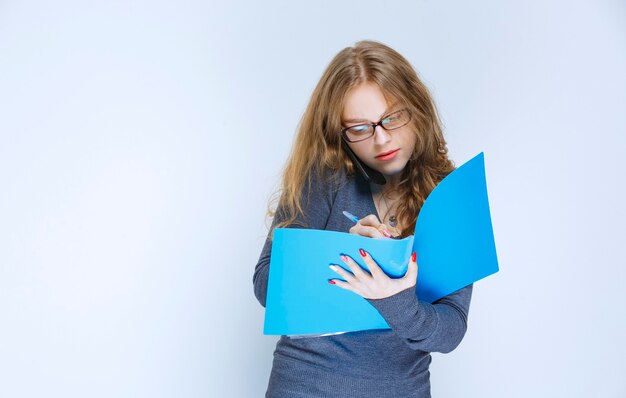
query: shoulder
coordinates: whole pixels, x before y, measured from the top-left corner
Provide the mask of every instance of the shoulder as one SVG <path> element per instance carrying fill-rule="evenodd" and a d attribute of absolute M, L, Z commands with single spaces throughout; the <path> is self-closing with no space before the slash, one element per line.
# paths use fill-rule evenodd
<path fill-rule="evenodd" d="M 348 183 L 349 183 L 351 179 L 347 174 L 346 170 L 342 168 L 336 169 L 336 170 L 326 166 L 321 166 L 321 167 L 311 169 L 304 183 L 305 185 L 304 190 L 309 196 L 310 194 L 332 198 L 334 198 L 339 190 Z"/>

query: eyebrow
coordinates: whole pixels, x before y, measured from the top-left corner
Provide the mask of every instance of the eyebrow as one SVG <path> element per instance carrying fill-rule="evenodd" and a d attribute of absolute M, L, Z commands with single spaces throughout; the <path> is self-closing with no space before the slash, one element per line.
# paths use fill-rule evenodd
<path fill-rule="evenodd" d="M 369 120 L 368 119 L 364 119 L 360 118 L 362 119 L 347 119 L 343 120 L 343 123 L 347 123 L 364 122 L 369 122 Z M 387 108 L 378 118 L 379 120 L 384 116 L 390 113 L 390 111 L 398 106 L 397 102 L 396 104 L 393 105 Z"/>

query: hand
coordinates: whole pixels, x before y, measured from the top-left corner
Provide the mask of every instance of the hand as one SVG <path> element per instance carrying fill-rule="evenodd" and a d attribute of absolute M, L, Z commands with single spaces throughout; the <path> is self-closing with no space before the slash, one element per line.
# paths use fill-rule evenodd
<path fill-rule="evenodd" d="M 387 229 L 386 225 L 379 221 L 376 215 L 372 214 L 366 216 L 361 219 L 353 226 L 349 229 L 349 233 L 356 234 L 362 236 L 374 238 L 380 238 L 384 237 L 391 238 L 391 235 Z"/>
<path fill-rule="evenodd" d="M 395 279 L 389 278 L 370 255 L 360 248 L 360 252 L 370 272 L 370 274 L 364 270 L 351 258 L 345 255 L 341 256 L 342 260 L 346 263 L 352 272 L 348 272 L 340 266 L 332 264 L 330 268 L 344 278 L 345 282 L 340 280 L 334 279 L 329 280 L 329 283 L 334 284 L 344 289 L 349 290 L 367 299 L 379 299 L 388 297 L 415 285 L 417 280 L 418 268 L 416 260 L 416 252 L 413 253 L 409 262 L 407 272 L 403 277 Z"/>

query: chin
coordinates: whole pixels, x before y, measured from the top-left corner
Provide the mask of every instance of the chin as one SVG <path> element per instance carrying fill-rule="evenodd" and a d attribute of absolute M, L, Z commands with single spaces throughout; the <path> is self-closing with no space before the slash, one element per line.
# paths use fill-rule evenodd
<path fill-rule="evenodd" d="M 406 164 L 405 162 L 401 167 L 398 166 L 390 167 L 379 171 L 384 174 L 383 175 L 391 177 L 394 176 L 398 175 L 402 173 Z"/>
<path fill-rule="evenodd" d="M 407 162 L 402 162 L 404 163 L 392 164 L 385 165 L 382 168 L 380 164 L 372 165 L 366 163 L 369 167 L 383 174 L 386 178 L 395 176 L 402 173 Z"/>

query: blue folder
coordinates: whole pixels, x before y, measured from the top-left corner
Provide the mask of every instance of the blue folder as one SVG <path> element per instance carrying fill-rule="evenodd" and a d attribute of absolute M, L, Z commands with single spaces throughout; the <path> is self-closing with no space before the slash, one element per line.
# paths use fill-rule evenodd
<path fill-rule="evenodd" d="M 414 235 L 400 240 L 369 238 L 343 232 L 294 228 L 275 228 L 271 254 L 264 327 L 265 335 L 315 335 L 374 329 L 386 329 L 390 327 L 374 307 L 362 297 L 352 292 L 327 283 L 328 279 L 339 278 L 338 274 L 329 269 L 329 264 L 337 264 L 349 270 L 339 259 L 341 252 L 350 255 L 364 270 L 368 269 L 359 254 L 359 247 L 367 251 L 389 277 L 401 277 L 406 273 L 410 256 L 413 251 L 417 252 L 418 271 L 416 294 L 419 299 L 430 303 L 498 271 L 498 264 L 488 201 L 483 152 L 452 172 L 430 193 L 418 215 Z"/>

